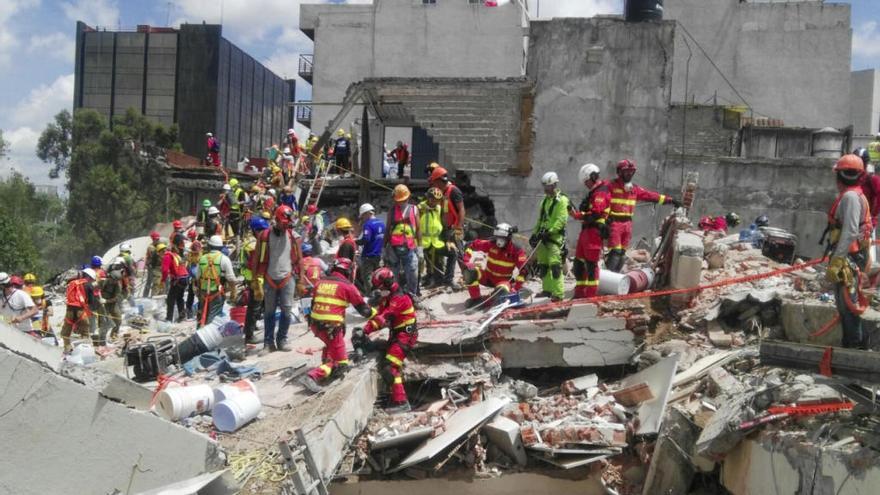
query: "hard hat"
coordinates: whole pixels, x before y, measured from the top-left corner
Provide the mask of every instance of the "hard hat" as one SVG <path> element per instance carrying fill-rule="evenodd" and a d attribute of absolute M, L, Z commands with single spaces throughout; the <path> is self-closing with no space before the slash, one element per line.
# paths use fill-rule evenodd
<path fill-rule="evenodd" d="M 266 219 L 260 217 L 256 217 L 250 219 L 249 225 L 251 229 L 256 232 L 264 230 L 269 228 L 269 224 Z"/>
<path fill-rule="evenodd" d="M 365 203 L 360 206 L 359 211 L 359 216 L 361 216 L 369 212 L 375 212 L 375 208 L 369 203 Z"/>
<path fill-rule="evenodd" d="M 159 252 L 160 252 L 166 249 L 167 247 L 168 246 L 164 243 L 160 243 L 156 245 L 156 251 Z"/>
<path fill-rule="evenodd" d="M 545 186 L 554 185 L 558 184 L 559 181 L 558 176 L 555 172 L 551 171 L 544 174 L 541 179 L 541 183 Z"/>
<path fill-rule="evenodd" d="M 730 212 L 725 215 L 725 221 L 729 227 L 734 227 L 740 224 L 741 220 L 738 214 L 734 212 Z"/>
<path fill-rule="evenodd" d="M 174 220 L 172 223 L 172 227 L 176 230 L 181 229 L 182 227 L 182 222 L 179 220 Z"/>
<path fill-rule="evenodd" d="M 429 172 L 434 170 L 435 168 L 440 167 L 440 164 L 436 162 L 431 162 L 427 167 L 427 169 Z"/>
<path fill-rule="evenodd" d="M 195 229 L 190 229 L 187 233 L 187 237 L 192 240 L 194 240 L 196 239 L 198 235 Z"/>
<path fill-rule="evenodd" d="M 761 215 L 755 219 L 754 224 L 758 227 L 765 227 L 769 225 L 769 219 L 767 215 Z"/>
<path fill-rule="evenodd" d="M 114 258 L 112 265 L 124 265 L 125 263 L 125 259 L 120 256 L 118 256 Z"/>
<path fill-rule="evenodd" d="M 36 282 L 36 276 L 32 273 L 28 273 L 24 275 L 24 280 L 25 282 L 29 282 L 31 283 Z"/>
<path fill-rule="evenodd" d="M 207 132 L 206 135 L 207 137 L 211 137 L 213 136 L 211 132 Z"/>
<path fill-rule="evenodd" d="M 214 215 L 216 215 L 220 213 L 218 209 L 214 206 L 210 206 L 212 207 L 209 207 L 207 212 L 209 216 Z"/>
<path fill-rule="evenodd" d="M 439 200 L 443 197 L 443 193 L 440 189 L 435 187 L 432 187 L 427 190 L 426 195 L 427 198 L 431 198 Z"/>
<path fill-rule="evenodd" d="M 348 139 L 352 139 L 352 135 L 349 131 L 349 133 L 346 133 L 346 138 Z"/>
<path fill-rule="evenodd" d="M 345 131 L 344 130 L 340 128 L 337 132 L 337 135 L 340 136 L 340 137 L 345 135 Z"/>
<path fill-rule="evenodd" d="M 403 142 L 401 141 L 397 141 L 396 146 L 399 147 L 403 146 Z"/>
<path fill-rule="evenodd" d="M 595 180 L 593 177 L 594 174 L 598 177 L 600 170 L 598 166 L 592 163 L 589 163 L 582 166 L 579 171 L 579 179 L 581 183 L 583 183 L 590 179 Z"/>
<path fill-rule="evenodd" d="M 272 219 L 270 212 L 266 210 L 262 210 L 260 214 L 260 217 L 267 220 L 267 221 Z"/>
<path fill-rule="evenodd" d="M 307 242 L 304 242 L 301 246 L 301 251 L 304 256 L 308 256 L 312 254 L 313 249 L 311 244 Z"/>
<path fill-rule="evenodd" d="M 281 227 L 285 227 L 289 225 L 293 214 L 293 210 L 289 206 L 285 205 L 280 205 L 275 211 L 275 220 L 277 225 Z"/>
<path fill-rule="evenodd" d="M 17 275 L 12 275 L 10 278 L 10 282 L 13 286 L 17 287 L 21 287 L 25 284 L 24 283 L 23 279 Z"/>
<path fill-rule="evenodd" d="M 437 166 L 439 167 L 434 168 L 430 176 L 430 182 L 441 180 L 448 180 L 448 173 L 446 169 L 441 166 Z"/>
<path fill-rule="evenodd" d="M 234 187 L 238 185 L 239 183 L 239 181 L 235 178 L 233 178 L 229 180 L 229 185 L 232 187 Z"/>
<path fill-rule="evenodd" d="M 307 207 L 306 212 L 310 215 L 311 215 L 315 214 L 318 210 L 317 211 L 317 206 L 314 204 L 309 204 Z"/>
<path fill-rule="evenodd" d="M 289 130 L 288 128 L 287 134 L 288 136 L 293 135 L 295 138 L 296 136 L 295 129 L 291 128 Z"/>
<path fill-rule="evenodd" d="M 513 234 L 515 229 L 510 225 L 506 223 L 500 223 L 494 228 L 493 233 L 494 237 L 509 238 Z"/>
<path fill-rule="evenodd" d="M 205 209 L 213 205 L 212 204 L 211 200 L 207 199 L 204 199 L 202 203 L 202 205 Z"/>
<path fill-rule="evenodd" d="M 4 272 L 0 272 L 0 286 L 3 286 L 8 285 L 11 283 L 11 279 L 8 273 Z"/>
<path fill-rule="evenodd" d="M 253 184 L 251 188 L 251 192 L 257 193 L 258 192 L 262 192 L 262 189 L 260 185 L 256 184 Z"/>
<path fill-rule="evenodd" d="M 635 172 L 637 168 L 635 163 L 633 161 L 626 159 L 622 159 L 624 160 L 619 161 L 616 167 L 618 173 L 625 171 L 630 171 Z"/>
<path fill-rule="evenodd" d="M 389 290 L 393 292 L 397 290 L 399 287 L 395 280 L 394 272 L 389 267 L 380 267 L 373 272 L 371 276 L 371 284 L 374 289 L 382 289 Z"/>
<path fill-rule="evenodd" d="M 226 191 L 230 191 L 231 189 L 231 188 L 230 184 L 226 183 L 224 183 L 222 187 L 223 190 Z"/>
<path fill-rule="evenodd" d="M 159 232 L 155 231 L 152 231 L 149 236 L 154 241 L 158 240 L 160 237 L 160 236 Z"/>
<path fill-rule="evenodd" d="M 92 279 L 92 280 L 96 280 L 97 279 L 97 275 L 95 271 L 91 268 L 87 268 L 82 271 L 84 275 L 85 275 Z"/>
<path fill-rule="evenodd" d="M 340 272 L 348 276 L 350 275 L 352 266 L 352 262 L 349 258 L 341 257 L 334 260 L 331 270 Z"/>
<path fill-rule="evenodd" d="M 132 248 L 130 244 L 128 243 L 122 243 L 119 248 L 120 252 L 130 252 Z"/>
<path fill-rule="evenodd" d="M 408 200 L 411 195 L 409 188 L 403 184 L 399 184 L 394 187 L 393 193 L 393 197 L 394 201 L 404 201 Z"/>
<path fill-rule="evenodd" d="M 341 218 L 337 219 L 334 225 L 336 229 L 341 230 L 348 230 L 352 229 L 352 225 L 350 221 L 346 218 L 344 217 L 339 217 Z"/>
<path fill-rule="evenodd" d="M 103 265 L 103 261 L 101 257 L 96 255 L 97 256 L 92 256 L 91 259 L 90 265 L 93 267 L 98 268 L 102 266 Z"/>
<path fill-rule="evenodd" d="M 275 196 L 276 194 L 276 190 L 272 188 L 271 188 L 266 192 L 271 196 Z"/>
<path fill-rule="evenodd" d="M 44 290 L 42 286 L 35 286 L 31 288 L 31 290 L 30 294 L 32 298 L 39 297 L 43 297 L 44 295 Z"/>
<path fill-rule="evenodd" d="M 285 146 L 282 151 L 283 154 L 285 155 L 289 155 L 291 151 L 290 148 L 291 147 Z"/>
<path fill-rule="evenodd" d="M 854 154 L 848 154 L 841 157 L 836 163 L 833 169 L 838 172 L 843 171 L 852 171 L 860 173 L 865 171 L 865 165 L 861 158 Z"/>
<path fill-rule="evenodd" d="M 209 238 L 208 242 L 208 246 L 214 248 L 222 248 L 224 245 L 223 238 L 219 235 L 214 235 Z"/>

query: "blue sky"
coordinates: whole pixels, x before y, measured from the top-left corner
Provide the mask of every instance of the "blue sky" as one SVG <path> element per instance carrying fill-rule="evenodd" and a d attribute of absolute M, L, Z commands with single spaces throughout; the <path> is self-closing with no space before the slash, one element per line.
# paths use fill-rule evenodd
<path fill-rule="evenodd" d="M 132 29 L 139 24 L 178 26 L 181 22 L 198 22 L 219 23 L 222 15 L 224 35 L 281 76 L 295 77 L 298 54 L 312 52 L 311 42 L 298 29 L 299 3 L 342 3 L 343 0 L 52 0 L 0 0 L 0 128 L 13 147 L 10 156 L 0 164 L 0 176 L 14 169 L 22 171 L 38 184 L 52 183 L 47 176 L 48 169 L 34 157 L 34 147 L 41 131 L 59 110 L 72 107 L 75 21 L 82 20 L 92 26 Z M 880 68 L 880 9 L 878 0 L 852 0 L 853 20 L 853 69 Z M 541 17 L 621 12 L 622 0 L 540 0 Z M 308 99 L 308 85 L 298 84 L 299 98 Z M 348 3 L 370 3 L 370 0 L 348 0 Z M 533 14 L 538 0 L 529 0 Z"/>

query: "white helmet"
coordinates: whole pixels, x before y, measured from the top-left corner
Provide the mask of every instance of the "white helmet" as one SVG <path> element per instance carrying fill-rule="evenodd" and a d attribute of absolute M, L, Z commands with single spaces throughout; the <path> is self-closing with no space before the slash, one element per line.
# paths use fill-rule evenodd
<path fill-rule="evenodd" d="M 11 281 L 11 278 L 8 273 L 4 272 L 0 272 L 0 285 L 9 285 Z"/>
<path fill-rule="evenodd" d="M 211 132 L 207 132 L 206 135 L 207 137 L 211 137 L 213 136 Z"/>
<path fill-rule="evenodd" d="M 93 280 L 97 280 L 97 275 L 94 269 L 90 268 L 87 268 L 83 270 L 84 274 Z"/>
<path fill-rule="evenodd" d="M 365 203 L 360 206 L 359 211 L 359 216 L 361 216 L 368 212 L 375 212 L 375 208 L 369 203 Z"/>
<path fill-rule="evenodd" d="M 224 244 L 222 237 L 218 235 L 214 235 L 209 238 L 208 242 L 208 246 L 211 247 L 217 248 L 221 248 L 225 245 Z"/>
<path fill-rule="evenodd" d="M 115 257 L 112 263 L 112 265 L 123 265 L 125 264 L 125 260 L 122 257 L 118 256 L 116 257 Z"/>
<path fill-rule="evenodd" d="M 219 210 L 214 206 L 210 206 L 207 211 L 208 215 L 215 215 L 219 214 Z"/>
<path fill-rule="evenodd" d="M 579 171 L 579 179 L 581 183 L 586 182 L 594 174 L 600 174 L 600 170 L 598 166 L 592 163 L 584 164 Z"/>
<path fill-rule="evenodd" d="M 289 147 L 285 147 L 284 149 L 283 147 L 283 154 L 287 155 L 290 154 L 291 151 Z"/>
<path fill-rule="evenodd" d="M 276 190 L 274 188 L 270 188 L 267 192 L 270 196 L 275 196 L 276 194 Z"/>
<path fill-rule="evenodd" d="M 296 135 L 295 130 L 293 128 L 289 128 L 291 129 L 288 129 L 287 133 L 288 137 L 290 135 Z"/>
<path fill-rule="evenodd" d="M 226 183 L 224 183 L 222 187 L 223 190 L 226 191 L 230 191 L 231 189 L 231 188 L 230 184 Z"/>
<path fill-rule="evenodd" d="M 513 233 L 513 229 L 510 224 L 504 223 L 500 223 L 495 227 L 493 231 L 493 235 L 497 237 L 501 237 L 505 238 L 510 237 Z"/>
<path fill-rule="evenodd" d="M 544 174 L 542 177 L 541 181 L 544 186 L 552 185 L 556 185 L 559 181 L 558 176 L 555 172 L 551 171 Z"/>
<path fill-rule="evenodd" d="M 120 252 L 130 252 L 132 248 L 130 244 L 128 243 L 122 243 L 119 248 Z"/>

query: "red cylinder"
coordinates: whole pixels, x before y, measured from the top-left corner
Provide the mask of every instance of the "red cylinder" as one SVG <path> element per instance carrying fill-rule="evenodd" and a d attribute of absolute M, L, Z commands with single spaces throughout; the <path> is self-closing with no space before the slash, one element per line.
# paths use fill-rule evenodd
<path fill-rule="evenodd" d="M 230 308 L 230 319 L 238 323 L 243 326 L 245 323 L 247 310 L 247 306 L 238 306 Z"/>

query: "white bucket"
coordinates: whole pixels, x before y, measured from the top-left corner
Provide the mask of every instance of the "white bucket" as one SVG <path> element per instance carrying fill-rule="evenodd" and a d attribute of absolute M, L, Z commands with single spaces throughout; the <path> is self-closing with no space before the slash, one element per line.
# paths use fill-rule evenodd
<path fill-rule="evenodd" d="M 86 341 L 82 341 L 78 343 L 73 343 L 74 347 L 67 359 L 70 363 L 85 365 L 93 363 L 96 361 L 96 356 L 92 344 Z"/>
<path fill-rule="evenodd" d="M 228 432 L 233 432 L 257 417 L 261 409 L 261 403 L 256 393 L 244 392 L 233 396 L 219 403 L 214 407 L 213 414 L 213 421 L 215 426 L 219 431 Z"/>
<path fill-rule="evenodd" d="M 209 385 L 194 385 L 181 387 L 167 388 L 158 393 L 156 409 L 161 416 L 172 421 L 188 417 L 194 413 L 203 413 L 211 410 L 214 402 L 214 396 L 213 391 Z"/>
<path fill-rule="evenodd" d="M 256 393 L 256 387 L 250 380 L 244 379 L 228 384 L 222 385 L 214 389 L 214 402 L 218 404 L 223 401 L 242 393 Z"/>
<path fill-rule="evenodd" d="M 623 295 L 629 293 L 630 283 L 630 278 L 625 275 L 607 270 L 600 270 L 599 293 L 605 295 Z"/>

